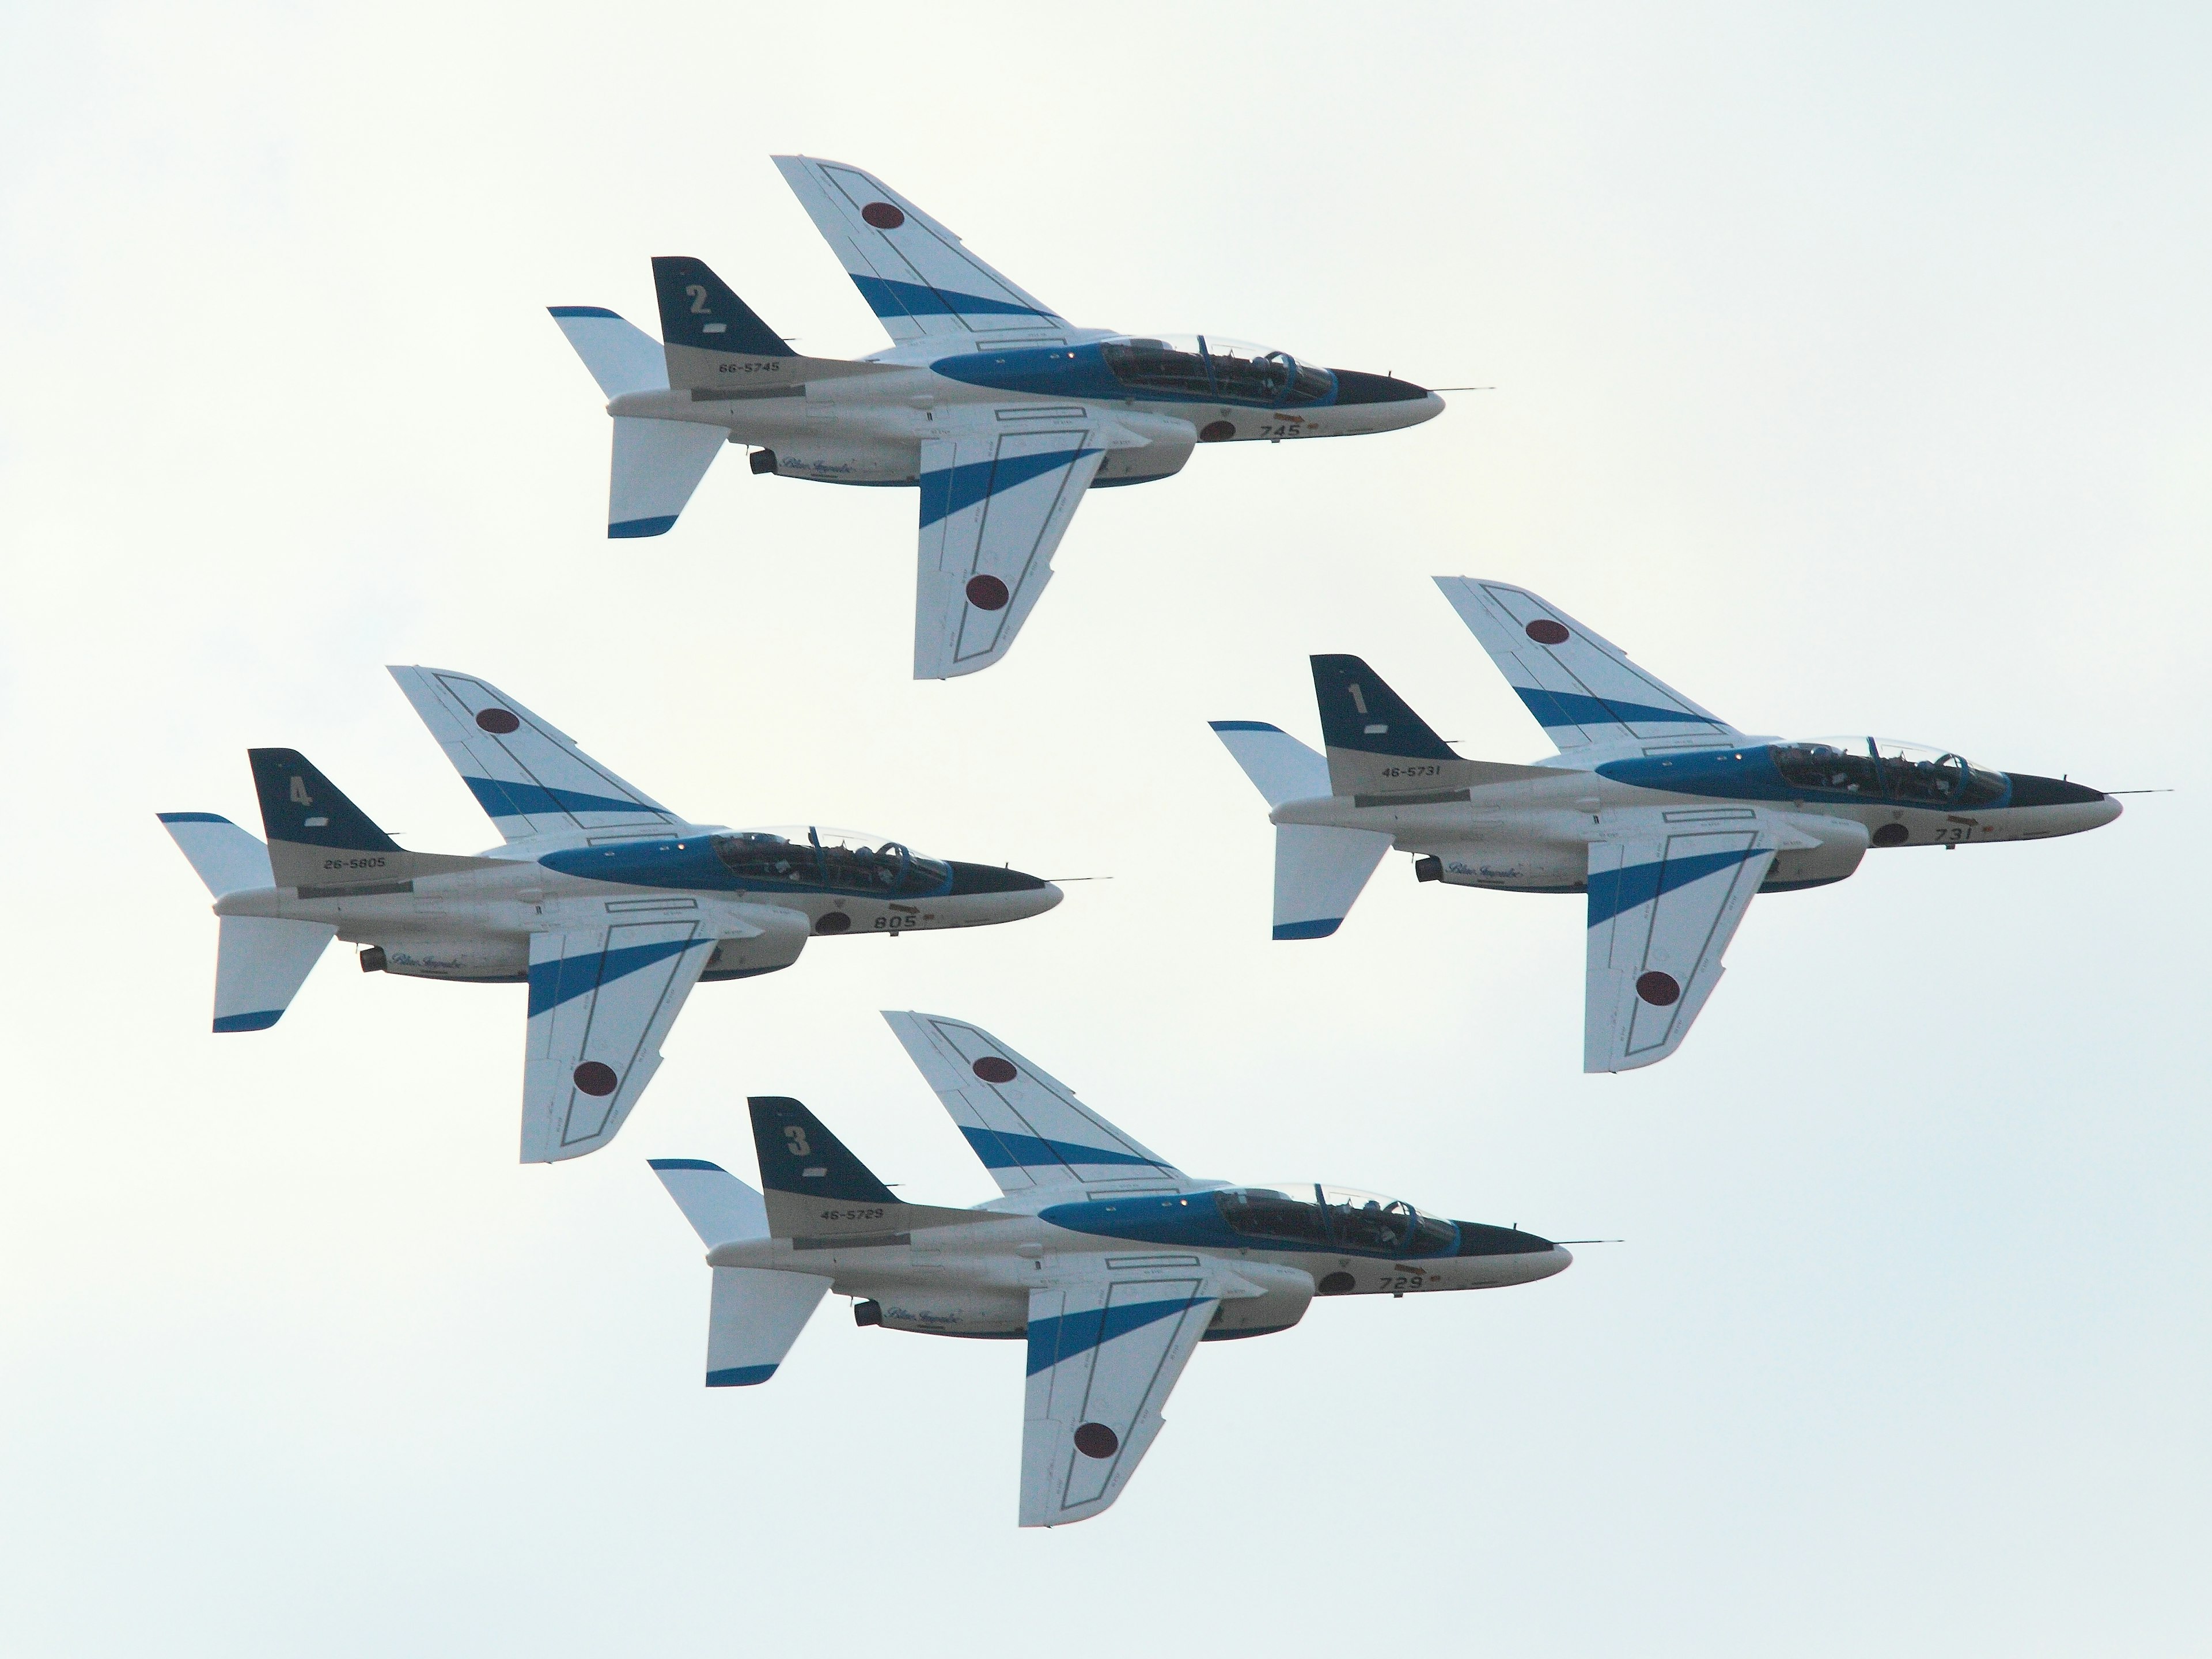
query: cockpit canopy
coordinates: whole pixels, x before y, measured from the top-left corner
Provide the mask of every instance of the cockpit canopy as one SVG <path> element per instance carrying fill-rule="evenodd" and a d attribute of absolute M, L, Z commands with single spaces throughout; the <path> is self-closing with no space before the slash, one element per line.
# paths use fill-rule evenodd
<path fill-rule="evenodd" d="M 1955 808 L 1990 806 L 2007 797 L 2011 783 L 2003 773 L 1972 765 L 1961 757 L 1926 745 L 1869 738 L 1829 738 L 1774 745 L 1771 752 L 1776 767 L 1788 782 L 1807 789 L 1925 806 Z"/>
<path fill-rule="evenodd" d="M 1224 1222 L 1234 1233 L 1260 1240 L 1324 1251 L 1357 1252 L 1409 1258 L 1452 1253 L 1458 1246 L 1458 1228 L 1451 1221 L 1423 1215 L 1406 1202 L 1354 1190 L 1300 1183 L 1285 1188 L 1252 1188 L 1218 1191 L 1214 1196 Z"/>
<path fill-rule="evenodd" d="M 863 832 L 816 826 L 790 826 L 714 835 L 710 841 L 720 862 L 748 885 L 823 890 L 884 897 L 927 896 L 945 890 L 952 873 L 945 863 L 915 854 L 898 842 Z"/>
<path fill-rule="evenodd" d="M 1317 404 L 1327 400 L 1335 392 L 1335 378 L 1329 369 L 1298 362 L 1285 352 L 1218 336 L 1127 337 L 1103 342 L 1099 350 L 1109 371 L 1124 389 L 1139 397 L 1249 404 L 1273 407 Z"/>

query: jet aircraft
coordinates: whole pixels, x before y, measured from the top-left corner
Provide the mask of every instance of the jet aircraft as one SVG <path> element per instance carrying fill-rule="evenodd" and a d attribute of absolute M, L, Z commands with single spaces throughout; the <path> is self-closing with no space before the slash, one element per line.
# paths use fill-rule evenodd
<path fill-rule="evenodd" d="M 895 343 L 855 362 L 799 355 L 697 258 L 653 260 L 664 341 L 656 341 L 604 307 L 554 306 L 551 313 L 600 386 L 614 423 L 608 535 L 620 539 L 665 533 L 725 442 L 750 445 L 753 472 L 851 485 L 921 486 L 914 678 L 945 678 L 988 668 L 1007 651 L 1050 577 L 1052 556 L 1086 489 L 1147 483 L 1180 471 L 1196 444 L 1363 434 L 1414 425 L 1443 410 L 1437 394 L 1395 377 L 1338 369 L 1216 335 L 1151 336 L 1076 326 L 967 251 L 957 235 L 872 175 L 843 163 L 779 155 L 776 165 Z"/>
<path fill-rule="evenodd" d="M 1325 758 L 1267 722 L 1219 720 L 1212 727 L 1268 802 L 1277 830 L 1273 937 L 1309 940 L 1334 933 L 1387 850 L 1414 852 L 1419 880 L 1516 891 L 1587 895 L 1584 1071 L 1615 1072 L 1650 1065 L 1674 1053 L 1720 977 L 1723 954 L 1754 893 L 1807 890 L 1849 878 L 1869 848 L 1969 845 L 2051 837 L 2097 828 L 2120 815 L 2118 800 L 2082 784 L 1971 764 L 1954 752 L 1859 736 L 1797 741 L 1747 734 L 1651 677 L 1613 645 L 1534 593 L 1498 580 L 1438 577 L 1436 582 L 1559 752 L 1528 767 L 1461 758 L 1357 656 L 1318 654 L 1310 659 L 1327 751 Z"/>
<path fill-rule="evenodd" d="M 981 1028 L 920 1012 L 884 1015 L 1003 1195 L 965 1210 L 908 1203 L 896 1196 L 796 1099 L 758 1097 L 749 1101 L 763 1194 L 709 1161 L 653 1159 L 652 1166 L 704 1244 L 713 1270 L 706 1386 L 755 1386 L 770 1379 L 827 1291 L 855 1297 L 858 1324 L 923 1334 L 1025 1341 L 1026 1377 L 1019 1524 L 1049 1527 L 1092 1517 L 1115 1501 L 1162 1425 L 1162 1407 L 1198 1342 L 1271 1334 L 1298 1323 L 1314 1297 L 1482 1289 L 1529 1282 L 1562 1272 L 1572 1260 L 1566 1248 L 1517 1229 L 1447 1219 L 1394 1200 L 1305 1182 L 1248 1188 L 1189 1177 L 1083 1104 L 1070 1090 Z"/>
<path fill-rule="evenodd" d="M 1042 913 L 1062 897 L 1054 884 L 1009 868 L 932 859 L 883 837 L 819 829 L 731 830 L 689 822 L 583 753 L 568 736 L 484 680 L 448 670 L 395 665 L 389 671 L 504 839 L 502 846 L 468 858 L 403 850 L 296 750 L 248 750 L 268 843 L 214 812 L 161 813 L 160 818 L 213 895 L 220 924 L 214 1031 L 264 1030 L 276 1024 L 333 936 L 362 945 L 362 970 L 454 981 L 528 983 L 521 1161 L 566 1160 L 601 1148 L 617 1134 L 660 1061 L 660 1044 L 696 981 L 745 978 L 790 966 L 811 937 L 904 933 L 1007 922 Z"/>

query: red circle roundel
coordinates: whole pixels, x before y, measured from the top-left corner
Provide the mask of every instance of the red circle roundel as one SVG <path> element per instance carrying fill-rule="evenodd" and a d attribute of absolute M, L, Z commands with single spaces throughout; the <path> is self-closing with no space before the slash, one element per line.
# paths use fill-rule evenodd
<path fill-rule="evenodd" d="M 819 934 L 837 934 L 849 930 L 852 925 L 852 918 L 848 914 L 840 911 L 830 911 L 819 917 L 815 923 L 815 932 Z"/>
<path fill-rule="evenodd" d="M 1018 1074 L 1014 1066 L 1001 1057 L 989 1054 L 973 1062 L 971 1069 L 977 1077 L 994 1085 L 1012 1082 Z"/>
<path fill-rule="evenodd" d="M 1681 987 L 1674 977 L 1662 971 L 1651 970 L 1642 974 L 1634 983 L 1637 994 L 1642 1000 L 1656 1006 L 1668 1006 L 1677 1001 L 1681 994 Z"/>
<path fill-rule="evenodd" d="M 491 707 L 478 712 L 475 717 L 475 723 L 482 729 L 489 732 L 502 735 L 511 733 L 519 729 L 520 722 L 516 715 L 503 708 Z"/>
<path fill-rule="evenodd" d="M 1119 1437 L 1109 1426 L 1095 1421 L 1081 1424 L 1074 1431 L 1073 1439 L 1077 1450 L 1088 1457 L 1102 1460 L 1112 1456 L 1119 1448 Z"/>
<path fill-rule="evenodd" d="M 995 611 L 1002 609 L 1010 602 L 1010 592 L 1006 584 L 996 577 L 987 574 L 980 574 L 970 579 L 965 586 L 965 594 L 971 605 L 988 611 Z"/>
<path fill-rule="evenodd" d="M 1556 646 L 1565 642 L 1570 637 L 1569 630 L 1555 621 L 1547 618 L 1540 618 L 1527 624 L 1524 630 L 1528 637 L 1539 643 L 1549 646 Z"/>
<path fill-rule="evenodd" d="M 887 231 L 897 228 L 905 222 L 905 216 L 900 209 L 888 203 L 874 202 L 863 206 L 861 216 L 866 222 L 877 228 Z"/>
<path fill-rule="evenodd" d="M 1201 428 L 1199 435 L 1200 441 L 1211 443 L 1231 441 L 1236 434 L 1236 427 L 1232 422 L 1224 419 L 1212 422 Z"/>
<path fill-rule="evenodd" d="M 599 1061 L 587 1060 L 578 1066 L 571 1075 L 574 1084 L 582 1092 L 595 1097 L 603 1097 L 611 1094 L 618 1085 L 618 1076 L 612 1068 Z"/>

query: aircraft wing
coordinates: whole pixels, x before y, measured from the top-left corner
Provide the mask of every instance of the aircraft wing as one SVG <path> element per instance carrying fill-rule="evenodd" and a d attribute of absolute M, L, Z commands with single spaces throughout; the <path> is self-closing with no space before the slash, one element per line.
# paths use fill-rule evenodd
<path fill-rule="evenodd" d="M 1162 1407 L 1209 1324 L 1221 1291 L 1209 1274 L 1154 1270 L 1107 1274 L 1030 1293 L 1027 1334 L 1027 1378 L 1019 1522 L 1023 1527 L 1049 1526 L 1087 1519 L 1115 1501 L 1163 1425 Z"/>
<path fill-rule="evenodd" d="M 678 921 L 641 921 L 532 935 L 521 1162 L 558 1162 L 596 1151 L 615 1137 L 660 1062 L 660 1046 L 715 946 L 716 935 L 697 919 Z"/>
<path fill-rule="evenodd" d="M 1051 559 L 1104 455 L 1109 441 L 1088 410 L 1078 404 L 1042 419 L 1000 420 L 1002 410 L 981 410 L 965 430 L 955 427 L 921 445 L 920 536 L 914 678 L 940 679 L 977 672 L 998 661 L 1010 647 L 1051 575 Z"/>
<path fill-rule="evenodd" d="M 1593 842 L 1589 850 L 1584 1070 L 1588 1073 L 1616 1072 L 1651 1065 L 1670 1055 L 1683 1040 L 1723 972 L 1722 957 L 1787 833 L 1755 811 L 1735 809 L 1708 812 L 1672 811 L 1630 830 L 1626 838 Z"/>
<path fill-rule="evenodd" d="M 1196 1187 L 1182 1172 L 1082 1104 L 1070 1090 L 981 1029 L 946 1017 L 886 1011 L 884 1018 L 1003 1193 L 1011 1195 L 1056 1188 L 1170 1193 Z"/>
<path fill-rule="evenodd" d="M 1726 743 L 1741 735 L 1738 730 L 1638 668 L 1618 648 L 1527 589 L 1482 579 L 1438 576 L 1433 580 L 1560 752 L 1688 737 Z"/>
<path fill-rule="evenodd" d="M 583 753 L 573 739 L 488 683 L 466 674 L 422 666 L 391 665 L 389 671 L 507 842 L 579 830 L 635 830 L 641 833 L 686 827 L 685 821 Z"/>
<path fill-rule="evenodd" d="M 929 337 L 988 343 L 1013 335 L 1036 337 L 1067 330 L 1066 320 L 964 249 L 957 235 L 878 179 L 856 167 L 808 156 L 775 156 L 778 169 L 893 340 L 902 343 Z"/>

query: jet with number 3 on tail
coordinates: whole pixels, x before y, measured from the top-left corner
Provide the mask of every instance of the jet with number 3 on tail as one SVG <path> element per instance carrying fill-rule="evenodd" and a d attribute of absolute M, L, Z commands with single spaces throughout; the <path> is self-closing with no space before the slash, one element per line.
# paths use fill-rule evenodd
<path fill-rule="evenodd" d="M 696 982 L 750 977 L 792 965 L 811 937 L 886 935 L 1012 921 L 1050 909 L 1062 896 L 1057 886 L 1010 868 L 933 860 L 882 837 L 813 827 L 738 831 L 688 822 L 582 752 L 571 738 L 487 682 L 451 671 L 399 665 L 389 670 L 504 839 L 504 845 L 474 857 L 403 850 L 297 750 L 250 750 L 267 843 L 214 812 L 161 813 L 161 821 L 214 896 L 220 923 L 214 1030 L 262 1030 L 276 1024 L 333 937 L 362 945 L 362 970 L 454 981 L 528 985 L 521 1160 L 550 1163 L 598 1151 L 618 1132 L 660 1061 L 660 1045 Z"/>
<path fill-rule="evenodd" d="M 1263 721 L 1218 721 L 1212 727 L 1269 803 L 1277 836 L 1273 931 L 1276 939 L 1316 939 L 1334 933 L 1387 850 L 1414 852 L 1418 878 L 1456 885 L 1586 896 L 1585 1072 L 1614 1072 L 1650 1065 L 1675 1052 L 1720 977 L 1723 957 L 1754 894 L 1820 887 L 1850 877 L 1869 848 L 1975 845 L 2075 834 L 2113 821 L 2122 808 L 2112 796 L 2069 781 L 1998 771 L 1926 746 L 1859 737 L 1794 741 L 1746 734 L 1648 674 L 1611 644 L 1529 591 L 1492 580 L 1436 577 L 1438 586 L 1559 752 L 1528 767 L 1460 757 L 1357 656 L 1312 657 L 1326 757 Z"/>
<path fill-rule="evenodd" d="M 954 234 L 878 179 L 851 166 L 799 155 L 775 161 L 895 344 L 855 362 L 799 355 L 697 258 L 653 259 L 663 340 L 655 340 L 604 307 L 551 307 L 552 315 L 605 393 L 614 424 L 608 535 L 621 539 L 666 533 L 725 443 L 750 446 L 753 472 L 841 484 L 920 487 L 918 562 L 914 678 L 943 678 L 979 672 L 1004 656 L 1050 578 L 1053 556 L 1087 489 L 1152 482 L 1180 471 L 1197 444 L 1352 435 L 1409 427 L 1441 413 L 1443 399 L 1423 387 L 1390 376 L 1337 369 L 1218 336 L 1142 336 L 1075 325 L 970 253 Z"/>
<path fill-rule="evenodd" d="M 1297 1325 L 1315 1297 L 1493 1288 L 1547 1279 L 1571 1263 L 1566 1248 L 1518 1229 L 1450 1220 L 1380 1196 L 1302 1182 L 1250 1188 L 1188 1176 L 1080 1103 L 1071 1091 L 979 1027 L 938 1015 L 889 1012 L 884 1016 L 1002 1194 L 967 1210 L 911 1204 L 896 1196 L 796 1099 L 757 1097 L 749 1102 L 763 1192 L 703 1159 L 656 1159 L 651 1164 L 706 1248 L 713 1273 L 706 1370 L 708 1387 L 757 1386 L 773 1376 L 823 1297 L 832 1291 L 852 1297 L 862 1327 L 1023 1343 L 1027 1355 L 1019 1524 L 1048 1527 L 1091 1518 L 1115 1503 L 1161 1427 L 1166 1399 L 1200 1342 L 1265 1335 Z"/>

